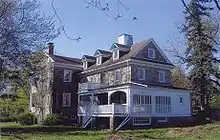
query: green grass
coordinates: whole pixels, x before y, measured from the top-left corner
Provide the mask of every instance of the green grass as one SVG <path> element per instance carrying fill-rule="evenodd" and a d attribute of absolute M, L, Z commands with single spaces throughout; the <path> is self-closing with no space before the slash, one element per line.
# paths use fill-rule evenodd
<path fill-rule="evenodd" d="M 134 130 L 130 130 L 120 131 L 116 133 L 112 134 L 107 130 L 99 131 L 91 131 L 93 130 L 87 131 L 81 131 L 75 128 L 71 127 L 58 126 L 50 127 L 43 127 L 38 125 L 30 126 L 21 126 L 17 124 L 13 123 L 0 123 L 0 127 L 6 129 L 7 127 L 8 131 L 9 132 L 11 128 L 16 128 L 17 130 L 13 132 L 14 136 L 2 136 L 2 140 L 16 140 L 20 138 L 21 138 L 25 140 L 106 140 L 110 138 L 111 136 L 114 140 L 118 140 L 122 137 L 128 137 L 132 139 L 133 140 L 152 140 L 150 139 L 157 140 L 212 140 L 220 140 L 220 124 L 215 123 L 211 124 L 203 125 L 193 127 L 189 127 L 179 128 L 181 127 L 173 128 L 150 129 Z M 49 129 L 53 129 L 56 131 L 49 132 L 45 131 L 38 131 L 42 129 L 43 128 Z M 35 131 L 23 132 L 23 130 L 24 129 L 32 129 L 37 131 Z M 64 130 L 65 129 L 67 130 L 60 132 L 60 130 Z M 16 131 L 20 129 L 21 129 L 22 131 Z"/>

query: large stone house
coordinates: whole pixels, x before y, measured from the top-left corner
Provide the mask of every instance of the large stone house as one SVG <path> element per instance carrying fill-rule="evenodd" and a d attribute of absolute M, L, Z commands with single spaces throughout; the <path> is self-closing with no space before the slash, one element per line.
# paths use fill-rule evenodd
<path fill-rule="evenodd" d="M 43 70 L 43 75 L 39 76 L 37 87 L 41 87 L 37 90 L 36 84 L 31 84 L 30 105 L 30 110 L 35 113 L 39 122 L 43 120 L 47 115 L 53 113 L 62 116 L 62 122 L 68 124 L 77 123 L 77 99 L 78 79 L 79 81 L 78 74 L 82 69 L 82 65 L 80 59 L 61 56 L 54 54 L 54 47 L 53 43 L 48 43 L 48 50 L 45 54 L 45 59 L 46 66 Z M 41 102 L 37 104 L 33 102 Z"/>
<path fill-rule="evenodd" d="M 98 49 L 93 56 L 86 55 L 82 56 L 83 70 L 80 74 L 80 81 L 78 91 L 78 109 L 79 123 L 85 128 L 90 126 L 95 127 L 109 127 L 116 130 L 127 127 L 146 126 L 155 124 L 175 122 L 173 120 L 180 120 L 191 116 L 191 96 L 189 91 L 182 89 L 176 89 L 171 86 L 171 70 L 174 66 L 165 55 L 163 52 L 153 39 L 149 39 L 138 43 L 133 44 L 133 37 L 127 34 L 123 34 L 118 37 L 118 42 L 112 44 L 110 51 L 107 51 Z"/>

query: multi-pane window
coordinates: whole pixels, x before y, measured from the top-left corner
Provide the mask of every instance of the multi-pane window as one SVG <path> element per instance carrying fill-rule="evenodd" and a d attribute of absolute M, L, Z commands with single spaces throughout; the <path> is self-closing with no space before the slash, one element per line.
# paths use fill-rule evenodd
<path fill-rule="evenodd" d="M 155 50 L 152 48 L 148 48 L 148 57 L 152 59 L 156 58 L 155 57 Z"/>
<path fill-rule="evenodd" d="M 115 72 L 115 80 L 116 82 L 120 80 L 120 72 L 121 71 L 117 70 Z"/>
<path fill-rule="evenodd" d="M 145 80 L 145 69 L 143 68 L 138 68 L 137 70 L 137 74 L 138 80 Z"/>
<path fill-rule="evenodd" d="M 119 50 L 114 50 L 113 53 L 113 60 L 115 60 L 119 58 Z"/>
<path fill-rule="evenodd" d="M 97 56 L 96 59 L 96 64 L 99 65 L 102 63 L 102 56 Z"/>
<path fill-rule="evenodd" d="M 71 82 L 72 75 L 72 71 L 70 70 L 65 69 L 64 72 L 64 82 Z"/>
<path fill-rule="evenodd" d="M 133 125 L 150 125 L 151 123 L 151 118 L 147 117 L 133 117 Z"/>
<path fill-rule="evenodd" d="M 151 96 L 147 95 L 133 95 L 133 104 L 136 105 L 147 105 L 151 104 Z"/>
<path fill-rule="evenodd" d="M 63 93 L 63 107 L 71 107 L 71 93 Z"/>
<path fill-rule="evenodd" d="M 157 96 L 155 97 L 156 105 L 156 112 L 159 113 L 170 113 L 171 111 L 171 97 L 165 96 Z"/>
<path fill-rule="evenodd" d="M 159 71 L 159 82 L 166 82 L 165 75 L 165 71 Z"/>

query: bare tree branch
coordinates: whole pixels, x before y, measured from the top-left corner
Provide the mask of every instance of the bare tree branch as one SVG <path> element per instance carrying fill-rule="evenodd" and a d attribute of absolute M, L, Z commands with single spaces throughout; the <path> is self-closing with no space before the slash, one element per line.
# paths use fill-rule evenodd
<path fill-rule="evenodd" d="M 220 11 L 220 6 L 217 0 L 213 0 L 218 10 Z"/>
<path fill-rule="evenodd" d="M 68 35 L 65 29 L 65 26 L 64 26 L 60 17 L 58 13 L 56 7 L 55 9 L 54 0 L 51 0 L 51 4 L 53 11 L 59 22 L 61 30 L 62 30 L 66 38 L 70 40 L 77 41 L 79 41 L 83 38 L 79 37 L 73 38 Z"/>

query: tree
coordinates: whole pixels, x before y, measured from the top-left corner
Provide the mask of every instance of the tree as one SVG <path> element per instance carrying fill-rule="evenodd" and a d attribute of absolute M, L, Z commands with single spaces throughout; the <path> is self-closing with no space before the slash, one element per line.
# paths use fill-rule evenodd
<path fill-rule="evenodd" d="M 190 89 L 190 84 L 191 86 L 190 82 L 184 72 L 181 68 L 176 68 L 172 70 L 171 73 L 171 82 L 173 87 L 186 89 Z"/>
<path fill-rule="evenodd" d="M 15 80 L 24 86 L 27 81 L 27 78 L 21 77 L 25 72 L 29 73 L 32 71 L 28 68 L 32 65 L 29 61 L 31 55 L 36 52 L 41 52 L 46 48 L 44 48 L 46 43 L 51 40 L 58 36 L 59 33 L 54 24 L 52 17 L 47 17 L 39 12 L 40 4 L 35 0 L 1 0 L 0 5 L 0 82 L 4 77 L 11 80 Z"/>
<path fill-rule="evenodd" d="M 187 43 L 187 48 L 185 54 L 185 60 L 184 60 L 187 65 L 188 69 L 190 70 L 189 74 L 189 78 L 192 84 L 192 89 L 194 90 L 195 94 L 199 96 L 201 112 L 205 112 L 203 114 L 204 119 L 210 115 L 209 112 L 210 105 L 209 107 L 210 94 L 218 92 L 220 74 L 217 65 L 220 61 L 214 56 L 218 51 L 216 48 L 217 43 L 216 38 L 217 37 L 218 25 L 212 22 L 211 11 L 214 9 L 208 6 L 209 1 L 203 0 L 191 0 L 188 6 L 184 3 L 186 7 L 185 14 L 185 19 L 186 21 L 182 31 L 184 32 Z"/>

